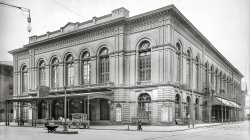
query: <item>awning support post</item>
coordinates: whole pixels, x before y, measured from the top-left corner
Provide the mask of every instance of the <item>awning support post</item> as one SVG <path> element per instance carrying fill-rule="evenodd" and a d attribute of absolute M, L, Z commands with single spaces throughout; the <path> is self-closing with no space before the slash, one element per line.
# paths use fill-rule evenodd
<path fill-rule="evenodd" d="M 87 114 L 88 124 L 88 128 L 89 126 L 89 104 L 90 104 L 89 100 L 89 96 L 87 96 L 87 112 L 88 110 Z"/>
<path fill-rule="evenodd" d="M 5 109 L 6 107 L 5 112 L 5 124 L 7 127 L 7 113 L 8 115 L 7 110 L 8 110 L 7 107 L 7 100 L 5 104 L 6 104 L 6 105 Z"/>
<path fill-rule="evenodd" d="M 221 119 L 223 125 L 223 103 L 221 101 Z"/>
<path fill-rule="evenodd" d="M 9 112 L 9 102 L 7 100 L 7 125 L 9 126 L 10 121 Z"/>

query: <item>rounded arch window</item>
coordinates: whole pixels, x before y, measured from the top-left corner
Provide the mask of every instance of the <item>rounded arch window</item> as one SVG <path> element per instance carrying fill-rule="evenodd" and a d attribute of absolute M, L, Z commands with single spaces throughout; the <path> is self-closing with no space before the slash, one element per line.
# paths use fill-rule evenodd
<path fill-rule="evenodd" d="M 187 62 L 186 60 L 187 68 L 187 82 L 189 87 L 191 88 L 191 76 L 192 78 L 191 67 L 192 64 L 191 59 L 191 53 L 189 49 L 187 51 Z"/>
<path fill-rule="evenodd" d="M 106 47 L 105 47 L 101 49 L 99 55 L 102 56 L 108 55 L 109 51 Z"/>
<path fill-rule="evenodd" d="M 194 75 L 195 73 L 194 79 L 195 77 L 195 87 L 198 91 L 199 88 L 199 84 L 200 74 L 199 75 L 200 71 L 200 65 L 199 67 L 200 63 L 199 56 L 198 54 L 196 57 L 196 62 L 194 70 L 195 70 Z"/>
<path fill-rule="evenodd" d="M 66 80 L 66 86 L 73 86 L 74 84 L 74 64 L 73 66 L 74 61 L 74 57 L 70 54 L 69 55 L 68 54 L 66 58 L 66 62 L 65 66 L 66 66 L 65 72 L 66 70 L 66 76 L 65 74 Z"/>
<path fill-rule="evenodd" d="M 147 93 L 143 93 L 139 95 L 138 98 L 138 117 L 142 119 L 149 120 L 150 120 L 151 116 L 151 98 L 149 94 Z"/>
<path fill-rule="evenodd" d="M 187 51 L 187 57 L 190 58 L 191 58 L 191 53 L 189 48 Z"/>
<path fill-rule="evenodd" d="M 190 108 L 191 110 L 190 105 L 191 101 L 190 96 L 187 96 L 186 101 L 185 109 L 186 113 L 186 117 L 190 117 Z"/>
<path fill-rule="evenodd" d="M 91 54 L 87 51 L 83 53 L 81 59 L 81 71 L 82 79 L 81 77 L 82 84 L 89 84 L 90 82 L 91 66 L 90 55 Z"/>
<path fill-rule="evenodd" d="M 179 42 L 177 42 L 176 45 L 177 52 L 176 53 L 177 60 L 176 64 L 177 62 L 176 67 L 176 80 L 179 84 L 181 80 L 181 43 Z"/>
<path fill-rule="evenodd" d="M 57 59 L 56 57 L 52 59 L 51 66 L 51 84 L 52 88 L 54 88 L 58 87 L 58 82 L 59 84 L 58 80 L 59 70 L 59 62 L 58 57 Z"/>
<path fill-rule="evenodd" d="M 109 52 L 108 48 L 105 47 L 101 49 L 99 53 L 99 82 L 101 83 L 105 83 L 109 82 L 109 73 L 110 69 L 109 62 Z"/>
<path fill-rule="evenodd" d="M 211 65 L 210 70 L 209 83 L 212 83 L 209 85 L 213 86 L 214 82 L 214 73 L 213 75 L 214 71 L 214 67 L 215 66 Z"/>
<path fill-rule="evenodd" d="M 140 43 L 138 52 L 139 54 L 139 81 L 150 81 L 151 79 L 151 57 L 150 42 L 149 42 L 146 40 Z"/>
<path fill-rule="evenodd" d="M 28 70 L 28 68 L 25 64 L 22 68 L 23 73 L 24 72 L 27 72 Z"/>
<path fill-rule="evenodd" d="M 52 59 L 52 65 L 60 64 L 59 63 L 58 57 L 57 59 L 56 57 Z"/>
<path fill-rule="evenodd" d="M 22 92 L 28 92 L 28 68 L 25 64 L 22 68 L 21 81 L 22 88 Z"/>
<path fill-rule="evenodd" d="M 176 43 L 176 48 L 179 53 L 181 50 L 181 43 L 179 42 Z"/>
<path fill-rule="evenodd" d="M 46 82 L 45 77 L 45 61 L 43 60 L 42 59 L 39 63 L 39 85 L 41 86 L 45 86 L 45 80 Z"/>

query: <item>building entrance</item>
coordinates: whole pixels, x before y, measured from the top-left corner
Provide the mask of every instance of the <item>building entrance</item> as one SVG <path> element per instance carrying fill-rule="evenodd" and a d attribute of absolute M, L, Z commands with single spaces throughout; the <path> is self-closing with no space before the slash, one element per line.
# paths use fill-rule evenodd
<path fill-rule="evenodd" d="M 108 120 L 110 120 L 110 108 L 108 102 L 110 100 L 106 99 L 100 98 L 94 98 L 96 99 L 91 99 L 90 102 L 90 120 L 93 121 Z"/>

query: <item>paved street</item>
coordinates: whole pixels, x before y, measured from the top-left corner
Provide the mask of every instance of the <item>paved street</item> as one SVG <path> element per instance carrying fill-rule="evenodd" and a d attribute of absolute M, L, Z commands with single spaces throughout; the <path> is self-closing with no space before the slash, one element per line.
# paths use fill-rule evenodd
<path fill-rule="evenodd" d="M 148 131 L 126 131 L 108 130 L 86 129 L 82 129 L 78 130 L 80 134 L 73 135 L 55 134 L 51 133 L 47 133 L 47 131 L 42 128 L 24 127 L 12 127 L 0 126 L 0 140 L 42 140 L 46 139 L 47 140 L 51 139 L 66 140 L 76 139 L 97 140 L 101 139 L 104 140 L 108 139 L 131 140 L 167 140 L 165 139 L 172 140 L 183 140 L 181 139 L 190 140 L 224 140 L 222 139 L 229 140 L 249 140 L 250 136 L 250 125 L 249 121 L 244 123 L 238 123 L 219 125 L 214 125 L 207 127 L 201 127 L 199 128 L 180 131 L 165 132 L 161 131 L 157 132 L 157 131 L 152 132 Z M 146 126 L 149 127 L 151 126 Z"/>

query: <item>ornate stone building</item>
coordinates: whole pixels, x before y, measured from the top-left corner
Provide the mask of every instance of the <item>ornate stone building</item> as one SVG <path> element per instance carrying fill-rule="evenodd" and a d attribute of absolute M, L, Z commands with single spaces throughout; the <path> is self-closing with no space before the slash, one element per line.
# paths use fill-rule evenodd
<path fill-rule="evenodd" d="M 197 123 L 215 121 L 222 121 L 222 113 L 224 121 L 240 118 L 241 108 L 237 98 L 241 93 L 241 79 L 243 75 L 213 46 L 175 6 L 171 5 L 131 17 L 128 10 L 124 8 L 114 9 L 112 13 L 101 17 L 95 17 L 91 20 L 80 23 L 69 23 L 55 31 L 38 36 L 30 36 L 28 44 L 18 49 L 10 51 L 14 59 L 14 97 L 7 102 L 14 102 L 14 118 L 24 118 L 28 120 L 42 120 L 46 118 L 58 119 L 64 115 L 64 93 L 67 92 L 67 117 L 76 112 L 89 114 L 90 123 L 123 123 L 134 122 L 140 117 L 144 123 L 157 124 L 163 124 L 174 123 L 176 118 L 185 120 L 189 117 Z"/>

